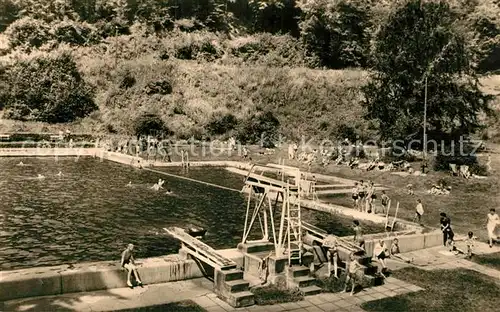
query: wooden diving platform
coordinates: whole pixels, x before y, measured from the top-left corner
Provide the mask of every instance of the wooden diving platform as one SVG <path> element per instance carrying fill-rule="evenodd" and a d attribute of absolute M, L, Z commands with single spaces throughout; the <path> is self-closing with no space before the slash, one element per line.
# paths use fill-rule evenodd
<path fill-rule="evenodd" d="M 279 180 L 267 177 L 253 173 L 249 173 L 247 177 L 245 182 L 247 185 L 251 185 L 259 188 L 268 188 L 273 191 L 279 192 L 283 192 L 287 187 L 287 183 Z M 298 190 L 297 186 L 290 185 L 290 192 L 297 192 Z"/>
<path fill-rule="evenodd" d="M 206 263 L 215 268 L 223 270 L 228 270 L 237 268 L 237 264 L 232 260 L 224 257 L 216 252 L 216 250 L 197 239 L 188 234 L 185 230 L 177 227 L 163 228 L 168 234 L 181 241 L 187 252 L 192 256 Z"/>
<path fill-rule="evenodd" d="M 306 222 L 302 221 L 302 228 L 314 235 L 318 237 L 322 240 L 326 238 L 329 234 L 324 230 Z M 364 252 L 364 249 L 357 245 L 343 238 L 333 235 L 336 238 L 339 245 L 340 246 L 344 248 L 353 252 Z"/>

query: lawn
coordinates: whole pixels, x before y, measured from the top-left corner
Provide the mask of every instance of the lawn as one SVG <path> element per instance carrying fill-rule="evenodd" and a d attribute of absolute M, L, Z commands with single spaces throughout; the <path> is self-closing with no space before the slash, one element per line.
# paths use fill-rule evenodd
<path fill-rule="evenodd" d="M 500 270 L 500 252 L 488 254 L 480 255 L 476 255 L 472 257 L 472 261 L 482 265 L 490 267 L 497 270 Z"/>
<path fill-rule="evenodd" d="M 416 285 L 425 289 L 424 291 L 416 292 L 364 303 L 361 307 L 367 311 L 431 311 L 435 312 L 444 311 L 468 311 L 466 312 L 479 311 L 483 312 L 492 311 L 497 311 L 500 304 L 500 281 L 477 272 L 463 269 L 457 270 L 446 270 L 426 271 L 415 268 L 406 268 L 393 273 L 394 277 Z"/>
<path fill-rule="evenodd" d="M 486 242 L 487 238 L 486 226 L 486 215 L 490 208 L 496 208 L 500 205 L 499 197 L 494 195 L 500 192 L 500 157 L 492 153 L 492 174 L 486 179 L 465 179 L 451 176 L 448 172 L 432 172 L 425 176 L 411 176 L 403 177 L 386 172 L 374 171 L 369 172 L 356 169 L 352 170 L 345 166 L 336 166 L 332 164 L 326 167 L 317 165 L 312 167 L 310 171 L 356 180 L 371 180 L 390 189 L 386 192 L 391 198 L 393 205 L 400 201 L 400 209 L 397 216 L 407 220 L 413 219 L 417 199 L 421 199 L 423 203 L 425 212 L 422 218 L 423 224 L 429 227 L 439 228 L 439 212 L 445 212 L 451 218 L 454 231 L 461 234 L 465 234 L 469 231 L 473 231 L 480 241 Z M 452 188 L 451 195 L 431 195 L 426 192 L 441 179 Z M 322 198 L 330 202 L 349 207 L 353 205 L 349 194 Z M 284 150 L 266 159 L 262 159 L 262 163 L 271 161 L 276 162 L 281 158 L 287 158 Z M 416 194 L 412 196 L 407 194 L 406 185 L 412 183 Z M 300 166 L 305 169 L 304 165 L 296 161 L 287 160 L 286 164 L 292 166 Z M 262 156 L 255 156 L 257 163 Z M 417 168 L 419 164 L 415 163 L 412 167 Z"/>

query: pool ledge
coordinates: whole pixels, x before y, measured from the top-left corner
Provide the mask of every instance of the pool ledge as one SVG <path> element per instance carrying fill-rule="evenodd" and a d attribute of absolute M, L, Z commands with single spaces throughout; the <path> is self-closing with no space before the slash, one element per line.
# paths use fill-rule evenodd
<path fill-rule="evenodd" d="M 70 293 L 92 291 L 126 287 L 126 272 L 121 270 L 118 261 L 103 261 L 105 262 L 83 263 L 70 266 L 66 265 L 50 267 L 33 268 L 0 272 L 0 302 L 14 299 Z M 193 260 L 184 260 L 178 255 L 169 255 L 161 257 L 149 258 L 137 260 L 138 271 L 144 284 L 153 284 L 169 282 L 203 277 L 205 273 L 205 268 Z M 227 255 L 238 255 L 230 251 Z"/>

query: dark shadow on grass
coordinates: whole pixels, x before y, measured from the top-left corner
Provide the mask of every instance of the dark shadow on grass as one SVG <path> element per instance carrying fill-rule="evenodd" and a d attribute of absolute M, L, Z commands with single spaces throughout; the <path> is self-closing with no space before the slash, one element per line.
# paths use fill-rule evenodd
<path fill-rule="evenodd" d="M 500 252 L 488 254 L 480 255 L 473 255 L 471 259 L 471 261 L 497 270 L 500 270 Z"/>
<path fill-rule="evenodd" d="M 185 301 L 178 302 L 166 304 L 147 307 L 133 309 L 115 310 L 115 312 L 173 312 L 205 312 L 207 311 L 192 301 L 187 300 Z"/>
<path fill-rule="evenodd" d="M 361 307 L 367 311 L 439 311 L 479 311 L 483 312 L 490 311 L 497 311 L 500 304 L 500 288 L 497 279 L 482 274 L 474 271 L 464 269 L 446 270 L 427 271 L 411 267 L 393 272 L 394 277 L 407 282 L 421 287 L 425 289 L 424 291 L 410 293 L 365 303 Z"/>

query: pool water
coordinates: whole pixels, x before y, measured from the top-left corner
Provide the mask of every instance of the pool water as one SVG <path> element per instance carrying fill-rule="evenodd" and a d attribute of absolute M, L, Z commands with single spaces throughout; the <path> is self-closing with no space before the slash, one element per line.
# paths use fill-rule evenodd
<path fill-rule="evenodd" d="M 136 256 L 140 258 L 163 255 L 178 252 L 179 242 L 164 234 L 162 228 L 170 226 L 184 227 L 192 224 L 208 230 L 204 241 L 215 248 L 234 248 L 241 239 L 245 215 L 246 201 L 243 194 L 127 166 L 92 158 L 6 158 L 0 158 L 0 270 L 67 264 L 86 261 L 117 260 L 127 243 L 136 244 Z M 187 171 L 175 168 L 162 170 L 196 179 L 241 190 L 244 179 L 222 168 L 198 168 Z M 351 221 L 337 218 L 327 214 L 304 209 L 302 214 L 306 221 L 328 230 L 332 228 L 337 235 L 350 235 L 353 231 L 348 227 Z M 174 194 L 166 195 L 165 190 L 155 191 L 150 188 L 160 178 L 165 180 L 164 189 L 170 188 Z M 379 227 L 367 225 L 366 233 L 381 231 Z M 260 238 L 256 229 L 252 238 Z M 45 179 L 36 179 L 38 174 L 44 175 Z M 28 166 L 16 166 L 21 161 Z M 126 187 L 130 180 L 132 187 Z"/>

